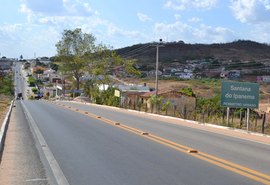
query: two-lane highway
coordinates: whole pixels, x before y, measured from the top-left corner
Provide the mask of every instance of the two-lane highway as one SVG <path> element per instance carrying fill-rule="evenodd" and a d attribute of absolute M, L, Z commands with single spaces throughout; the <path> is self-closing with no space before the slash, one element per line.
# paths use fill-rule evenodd
<path fill-rule="evenodd" d="M 208 131 L 204 129 L 193 128 L 192 124 L 178 124 L 180 120 L 165 119 L 119 109 L 114 109 L 101 106 L 80 104 L 69 102 L 50 102 L 38 100 L 31 101 L 30 100 L 17 101 L 18 109 L 22 106 L 36 141 L 37 147 L 41 153 L 45 169 L 50 180 L 53 173 L 56 183 L 66 185 L 138 185 L 142 184 L 151 185 L 175 185 L 246 184 L 270 184 L 270 160 L 268 156 L 270 152 L 270 145 Z M 16 76 L 16 91 L 26 93 L 27 86 L 19 64 L 15 67 L 18 72 Z M 54 180 L 49 183 L 54 184 Z"/>
<path fill-rule="evenodd" d="M 108 108 L 100 106 L 79 104 L 67 102 L 60 102 L 62 104 L 73 107 L 73 108 L 91 112 L 102 117 L 134 127 L 160 136 L 173 141 L 196 149 L 200 151 L 212 154 L 233 162 L 239 164 L 255 169 L 264 173 L 270 173 L 270 157 L 267 156 L 270 154 L 270 145 L 232 137 L 225 136 L 221 134 L 199 129 L 190 128 L 176 123 L 181 121 L 175 121 L 168 119 L 162 121 L 153 117 L 150 117 L 143 114 L 135 114 L 127 111 L 123 111 L 116 109 Z"/>
<path fill-rule="evenodd" d="M 37 125 L 53 155 L 58 163 L 69 184 L 80 185 L 94 184 L 133 185 L 143 184 L 152 185 L 162 185 L 166 184 L 173 185 L 186 184 L 198 185 L 205 184 L 270 184 L 269 170 L 270 171 L 268 154 L 270 153 L 270 146 L 266 145 L 190 128 L 155 120 L 145 117 L 140 114 L 130 114 L 114 109 L 103 108 L 96 106 L 82 105 L 70 103 L 66 103 L 65 107 L 42 101 L 22 101 L 25 107 Z M 98 115 L 114 122 L 119 122 L 124 125 L 151 133 L 156 136 L 169 140 L 174 144 L 168 143 L 129 131 L 108 123 L 98 117 L 88 116 L 91 114 Z M 194 148 L 199 150 L 198 154 L 184 152 L 177 148 L 177 144 Z M 212 158 L 215 156 L 219 157 L 216 159 Z M 236 167 L 239 163 L 240 167 Z"/>

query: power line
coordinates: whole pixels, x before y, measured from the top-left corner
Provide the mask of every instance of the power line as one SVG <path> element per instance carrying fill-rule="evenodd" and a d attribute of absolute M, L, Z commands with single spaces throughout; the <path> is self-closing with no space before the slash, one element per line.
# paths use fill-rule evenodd
<path fill-rule="evenodd" d="M 143 46 L 130 51 L 125 53 L 121 55 L 120 53 L 120 55 L 125 58 L 130 58 L 134 56 L 140 55 L 144 53 L 150 51 L 146 49 L 150 47 L 150 45 L 145 45 L 147 46 Z"/>

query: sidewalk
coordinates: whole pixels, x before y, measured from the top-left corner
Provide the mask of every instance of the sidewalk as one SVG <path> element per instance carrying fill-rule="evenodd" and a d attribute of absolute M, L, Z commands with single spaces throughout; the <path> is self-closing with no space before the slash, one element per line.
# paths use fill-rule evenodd
<path fill-rule="evenodd" d="M 19 101 L 15 102 L 16 107 L 13 107 L 11 115 L 4 148 L 2 158 L 0 165 L 0 185 L 49 185 L 48 181 L 46 177 L 45 170 L 41 161 L 31 132 L 23 112 Z"/>

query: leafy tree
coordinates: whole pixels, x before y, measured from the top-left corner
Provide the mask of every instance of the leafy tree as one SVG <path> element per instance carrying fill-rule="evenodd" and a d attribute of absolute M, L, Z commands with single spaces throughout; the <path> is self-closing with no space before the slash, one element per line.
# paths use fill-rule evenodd
<path fill-rule="evenodd" d="M 91 101 L 97 103 L 97 100 L 100 94 L 99 89 L 97 85 L 96 83 L 95 85 L 95 80 L 93 79 L 91 79 L 87 81 L 86 82 L 84 85 L 84 93 L 88 95 L 90 97 Z"/>
<path fill-rule="evenodd" d="M 109 88 L 105 91 L 102 92 L 101 95 L 103 101 L 102 104 L 105 104 L 111 106 L 119 106 L 120 104 L 120 98 L 115 96 L 114 97 L 115 88 L 111 88 L 111 87 Z"/>
<path fill-rule="evenodd" d="M 35 95 L 38 91 L 38 89 L 34 87 L 33 86 L 32 91 Z"/>
<path fill-rule="evenodd" d="M 165 111 L 167 115 L 167 111 L 170 106 L 171 106 L 172 102 L 169 100 L 168 100 L 163 104 L 162 109 L 162 111 Z"/>
<path fill-rule="evenodd" d="M 34 77 L 30 76 L 29 75 L 28 82 L 30 87 L 34 87 L 36 83 L 36 79 Z"/>
<path fill-rule="evenodd" d="M 158 107 L 160 107 L 162 104 L 164 98 L 162 96 L 158 96 L 154 95 L 150 97 L 150 102 L 151 106 L 155 106 L 156 105 Z"/>
<path fill-rule="evenodd" d="M 196 96 L 192 89 L 193 88 L 188 88 L 190 87 L 186 88 L 182 88 L 179 92 L 184 94 L 185 95 L 195 97 Z"/>
<path fill-rule="evenodd" d="M 50 63 L 50 68 L 56 71 L 58 71 L 59 66 L 55 63 Z"/>
<path fill-rule="evenodd" d="M 220 95 L 214 95 L 213 97 L 208 99 L 204 98 L 197 98 L 196 102 L 196 106 L 197 110 L 201 110 L 199 111 L 203 113 L 206 112 L 209 114 L 212 112 L 221 111 L 222 109 L 221 105 L 220 104 Z"/>
<path fill-rule="evenodd" d="M 111 81 L 109 76 L 113 71 L 114 67 L 120 66 L 124 68 L 126 73 L 135 75 L 139 76 L 140 72 L 134 67 L 134 60 L 126 60 L 121 57 L 113 51 L 108 47 L 104 45 L 101 44 L 96 47 L 95 53 L 91 53 L 91 55 L 88 55 L 90 59 L 88 65 L 88 72 L 93 75 L 93 80 L 98 84 L 110 84 Z"/>
<path fill-rule="evenodd" d="M 84 74 L 85 68 L 89 59 L 89 54 L 93 53 L 95 49 L 95 38 L 92 34 L 84 33 L 82 32 L 80 28 L 76 28 L 78 29 L 70 30 L 65 30 L 63 31 L 61 40 L 57 42 L 56 46 L 57 50 L 57 53 L 56 60 L 60 66 L 60 70 L 66 73 L 73 75 L 73 76 L 76 80 L 76 89 L 79 90 L 80 88 L 80 77 Z"/>

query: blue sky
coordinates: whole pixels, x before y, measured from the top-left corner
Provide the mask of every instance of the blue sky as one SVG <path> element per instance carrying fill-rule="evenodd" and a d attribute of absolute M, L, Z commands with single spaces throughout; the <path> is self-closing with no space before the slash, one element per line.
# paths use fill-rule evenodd
<path fill-rule="evenodd" d="M 56 54 L 55 44 L 59 40 L 64 29 L 69 29 L 82 28 L 83 32 L 90 33 L 96 37 L 97 43 L 102 43 L 117 48 L 128 46 L 139 43 L 144 43 L 157 41 L 161 38 L 165 41 L 177 41 L 182 40 L 187 43 L 220 43 L 229 42 L 240 39 L 252 40 L 264 43 L 270 43 L 270 0 L 0 0 L 0 56 L 12 57 L 17 58 L 22 54 L 25 58 L 29 58 L 45 56 L 52 56 Z"/>

